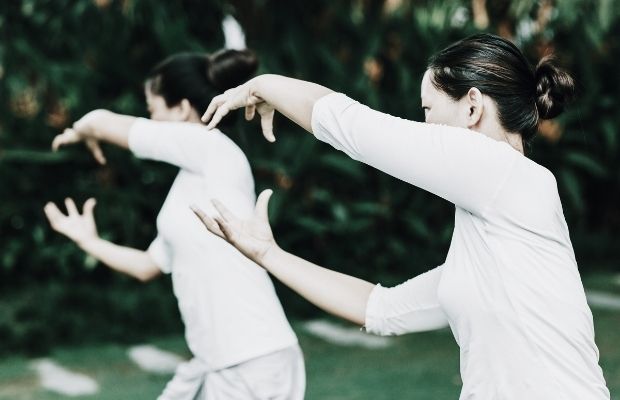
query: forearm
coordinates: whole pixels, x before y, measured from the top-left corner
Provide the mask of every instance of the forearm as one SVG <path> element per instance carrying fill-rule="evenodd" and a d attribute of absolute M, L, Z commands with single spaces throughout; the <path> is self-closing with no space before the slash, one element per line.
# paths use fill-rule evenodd
<path fill-rule="evenodd" d="M 131 128 L 137 117 L 119 114 L 106 110 L 97 110 L 92 112 L 92 117 L 86 119 L 83 123 L 86 125 L 84 129 L 80 129 L 79 123 L 76 124 L 75 128 L 84 132 L 96 139 L 105 142 L 127 149 L 128 148 L 129 134 Z"/>
<path fill-rule="evenodd" d="M 105 264 L 112 269 L 130 276 L 142 281 L 147 281 L 159 275 L 160 270 L 147 252 L 124 246 L 120 246 L 100 238 L 95 238 L 82 242 L 78 243 L 81 249 Z"/>
<path fill-rule="evenodd" d="M 330 313 L 359 325 L 364 325 L 365 321 L 366 307 L 367 302 L 374 285 L 364 280 L 321 267 L 284 251 L 275 245 L 262 259 L 261 265 L 270 273 L 287 286 L 318 307 Z"/>
<path fill-rule="evenodd" d="M 297 124 L 309 132 L 312 132 L 311 122 L 312 116 L 312 112 L 315 102 L 322 97 L 334 91 L 330 89 L 314 83 L 282 76 L 268 74 L 256 77 L 252 81 L 252 86 L 251 90 L 253 94 L 270 104 L 278 111 Z"/>

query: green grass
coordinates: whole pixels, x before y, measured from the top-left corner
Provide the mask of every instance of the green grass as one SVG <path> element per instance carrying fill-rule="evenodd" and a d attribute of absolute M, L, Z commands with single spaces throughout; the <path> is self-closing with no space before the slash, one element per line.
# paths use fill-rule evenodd
<path fill-rule="evenodd" d="M 307 385 L 307 399 L 350 400 L 412 399 L 455 400 L 458 396 L 460 387 L 458 349 L 449 330 L 420 334 L 413 334 L 395 338 L 391 346 L 384 349 L 364 349 L 357 347 L 344 347 L 332 345 L 305 333 L 299 324 L 295 324 L 306 359 L 308 380 Z M 96 379 L 102 388 L 97 396 L 87 396 L 82 399 L 155 399 L 170 377 L 150 374 L 140 370 L 126 357 L 127 346 L 104 345 L 93 347 L 58 349 L 49 356 L 71 370 L 83 372 Z M 0 359 L 0 400 L 23 400 L 28 399 L 49 400 L 66 398 L 40 389 L 34 372 L 29 369 L 29 361 L 23 358 Z M 595 323 L 603 370 L 613 397 L 620 394 L 620 312 L 595 311 Z M 182 354 L 188 354 L 182 337 L 156 338 L 151 343 L 167 350 Z"/>

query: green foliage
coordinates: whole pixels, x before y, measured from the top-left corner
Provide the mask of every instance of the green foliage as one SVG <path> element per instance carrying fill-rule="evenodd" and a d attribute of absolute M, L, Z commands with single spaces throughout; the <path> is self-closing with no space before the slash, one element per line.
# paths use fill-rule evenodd
<path fill-rule="evenodd" d="M 97 219 L 101 235 L 118 243 L 144 248 L 155 235 L 154 219 L 176 171 L 173 167 L 138 161 L 122 151 L 107 147 L 108 167 L 98 167 L 80 147 L 54 154 L 48 151 L 53 136 L 88 111 L 98 107 L 135 115 L 146 114 L 141 91 L 143 78 L 156 62 L 177 51 L 196 50 L 212 51 L 224 45 L 219 22 L 225 12 L 233 12 L 246 30 L 248 45 L 259 53 L 262 72 L 278 73 L 315 81 L 345 93 L 377 109 L 406 118 L 421 120 L 419 85 L 429 55 L 455 40 L 476 32 L 470 1 L 289 1 L 201 1 L 155 2 L 143 0 L 25 0 L 0 4 L 0 150 L 0 303 L 5 309 L 0 325 L 0 349 L 42 349 L 88 323 L 98 326 L 116 309 L 137 316 L 148 313 L 144 320 L 128 318 L 112 330 L 84 331 L 86 337 L 99 338 L 178 326 L 177 316 L 168 311 L 162 313 L 160 322 L 145 310 L 145 298 L 154 310 L 171 310 L 175 303 L 167 285 L 132 285 L 84 256 L 75 245 L 50 230 L 41 211 L 44 203 L 71 196 L 81 202 L 92 195 L 98 199 Z M 279 117 L 276 122 L 277 144 L 264 142 L 255 123 L 240 122 L 229 133 L 249 155 L 259 189 L 275 188 L 271 210 L 275 234 L 282 247 L 311 260 L 375 282 L 396 283 L 443 262 L 451 234 L 453 214 L 452 205 L 344 156 Z M 489 7 L 490 32 L 509 32 L 535 63 L 546 51 L 555 50 L 559 61 L 573 73 L 581 89 L 577 102 L 554 124 L 543 126 L 543 135 L 532 144 L 531 157 L 555 173 L 578 257 L 592 256 L 593 263 L 618 255 L 613 234 L 620 226 L 619 120 L 617 95 L 620 84 L 615 62 L 620 54 L 620 10 L 615 1 L 557 1 L 545 22 L 538 21 L 547 1 L 494 2 Z M 282 302 L 298 315 L 311 315 L 313 309 L 286 290 Z M 116 293 L 105 301 L 95 301 L 103 293 Z M 32 338 L 48 331 L 40 345 Z"/>

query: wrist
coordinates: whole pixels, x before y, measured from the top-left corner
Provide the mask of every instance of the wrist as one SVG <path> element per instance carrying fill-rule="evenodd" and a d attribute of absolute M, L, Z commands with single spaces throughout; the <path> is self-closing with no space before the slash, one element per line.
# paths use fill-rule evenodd
<path fill-rule="evenodd" d="M 74 125 L 74 127 L 83 138 L 101 140 L 101 130 L 99 127 L 105 126 L 108 119 L 112 112 L 105 109 L 98 109 L 90 112 Z"/>
<path fill-rule="evenodd" d="M 256 262 L 266 270 L 270 272 L 270 267 L 274 265 L 274 261 L 278 259 L 284 251 L 274 242 L 262 255 Z"/>
<path fill-rule="evenodd" d="M 78 247 L 84 251 L 88 251 L 88 249 L 92 248 L 100 239 L 101 238 L 97 235 L 93 235 L 95 236 L 90 236 L 82 238 L 76 239 L 75 242 L 78 246 Z"/>
<path fill-rule="evenodd" d="M 261 99 L 265 100 L 265 95 L 268 90 L 267 86 L 269 81 L 276 75 L 270 74 L 263 74 L 256 77 L 249 81 L 250 85 L 250 94 Z"/>

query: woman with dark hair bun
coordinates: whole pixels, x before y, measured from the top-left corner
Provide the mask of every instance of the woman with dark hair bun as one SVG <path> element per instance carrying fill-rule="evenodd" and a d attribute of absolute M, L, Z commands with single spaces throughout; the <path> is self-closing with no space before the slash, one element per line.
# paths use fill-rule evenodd
<path fill-rule="evenodd" d="M 209 133 L 200 120 L 200 113 L 214 96 L 249 79 L 257 69 L 257 59 L 251 51 L 224 50 L 209 56 L 197 53 L 176 54 L 156 66 L 145 81 L 145 93 L 151 120 L 116 114 L 106 110 L 96 110 L 87 114 L 53 140 L 53 149 L 83 141 L 101 164 L 106 162 L 98 142 L 107 142 L 132 151 L 137 157 L 162 161 L 180 167 L 179 172 L 157 218 L 157 236 L 146 251 L 117 245 L 98 236 L 93 214 L 95 199 L 87 200 L 81 215 L 72 199 L 66 199 L 67 216 L 52 203 L 45 205 L 45 212 L 53 229 L 69 237 L 85 251 L 111 268 L 143 281 L 149 280 L 163 273 L 170 273 L 184 324 L 186 340 L 194 358 L 179 367 L 161 395 L 159 400 L 230 399 L 303 399 L 305 387 L 305 372 L 302 354 L 295 335 L 286 318 L 268 274 L 225 242 L 202 234 L 202 227 L 188 207 L 192 202 L 207 208 L 209 198 L 223 198 L 237 214 L 250 217 L 255 201 L 254 183 L 248 160 L 239 147 L 218 129 Z"/>
<path fill-rule="evenodd" d="M 194 207 L 208 230 L 233 244 L 238 250 L 313 303 L 331 313 L 364 326 L 368 332 L 381 335 L 394 335 L 450 327 L 460 347 L 462 389 L 460 398 L 488 400 L 610 399 L 594 338 L 593 318 L 584 293 L 553 173 L 524 156 L 524 144 L 535 134 L 540 120 L 558 116 L 573 95 L 573 80 L 547 58 L 533 68 L 513 43 L 491 34 L 478 34 L 455 43 L 431 58 L 420 88 L 426 123 L 404 120 L 371 109 L 345 96 L 313 83 L 272 75 L 262 75 L 213 99 L 203 118 L 213 127 L 232 110 L 245 107 L 248 120 L 259 112 L 265 137 L 274 142 L 271 122 L 276 109 L 318 138 L 353 158 L 454 203 L 456 210 L 453 236 L 445 263 L 396 287 L 387 288 L 311 264 L 281 249 L 274 240 L 267 217 L 268 190 L 259 196 L 254 217 L 240 217 L 223 202 L 213 202 L 219 213 L 215 218 Z"/>

